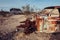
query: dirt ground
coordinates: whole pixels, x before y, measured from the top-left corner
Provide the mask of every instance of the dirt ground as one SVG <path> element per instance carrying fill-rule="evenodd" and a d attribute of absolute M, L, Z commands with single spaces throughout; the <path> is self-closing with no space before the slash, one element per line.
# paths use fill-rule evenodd
<path fill-rule="evenodd" d="M 32 33 L 28 34 L 25 34 L 24 31 L 20 30 L 21 31 L 16 31 L 16 26 L 20 25 L 20 22 L 26 20 L 26 16 L 24 15 L 16 15 L 9 17 L 5 18 L 4 16 L 4 18 L 0 17 L 0 40 L 60 40 L 60 33 L 55 33 L 51 34 L 45 33 L 41 33 L 36 31 Z"/>
<path fill-rule="evenodd" d="M 21 31 L 17 32 L 12 32 L 4 35 L 0 34 L 0 40 L 60 40 L 60 33 L 50 34 L 37 32 L 34 32 L 30 34 L 24 34 L 24 32 L 19 32 Z"/>

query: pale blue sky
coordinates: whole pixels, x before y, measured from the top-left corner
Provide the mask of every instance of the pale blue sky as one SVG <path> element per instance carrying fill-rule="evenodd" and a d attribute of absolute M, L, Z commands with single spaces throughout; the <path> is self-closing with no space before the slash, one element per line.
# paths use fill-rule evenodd
<path fill-rule="evenodd" d="M 20 8 L 25 5 L 30 4 L 31 7 L 38 9 L 39 7 L 39 9 L 43 9 L 44 7 L 53 6 L 60 6 L 60 0 L 0 0 L 0 11 L 1 9 L 8 10 L 11 8 Z"/>

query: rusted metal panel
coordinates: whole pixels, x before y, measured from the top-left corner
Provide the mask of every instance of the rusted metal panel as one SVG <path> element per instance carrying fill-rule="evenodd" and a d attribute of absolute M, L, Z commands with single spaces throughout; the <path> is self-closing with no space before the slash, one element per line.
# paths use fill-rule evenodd
<path fill-rule="evenodd" d="M 49 33 L 56 32 L 57 28 L 56 30 L 57 26 L 55 25 L 57 25 L 57 21 L 59 20 L 56 20 L 60 18 L 54 18 L 50 17 L 44 18 L 40 16 L 37 16 L 36 19 L 37 31 L 41 32 L 45 32 Z"/>

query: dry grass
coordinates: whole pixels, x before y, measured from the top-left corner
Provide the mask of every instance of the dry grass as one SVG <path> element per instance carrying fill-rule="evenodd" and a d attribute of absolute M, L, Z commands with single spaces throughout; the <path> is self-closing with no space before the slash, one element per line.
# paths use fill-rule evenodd
<path fill-rule="evenodd" d="M 56 33 L 56 34 L 47 34 L 47 33 L 40 33 L 40 32 L 36 32 L 36 31 L 27 35 L 27 34 L 24 33 L 24 31 L 20 30 L 20 31 L 16 31 L 16 26 L 20 25 L 20 22 L 26 20 L 26 18 L 27 16 L 24 15 L 15 15 L 10 17 L 0 17 L 0 40 L 60 40 L 60 33 Z M 2 19 L 2 20 L 1 20 Z M 4 19 L 4 20 L 3 19 Z M 2 22 L 1 22 L 2 21 Z"/>

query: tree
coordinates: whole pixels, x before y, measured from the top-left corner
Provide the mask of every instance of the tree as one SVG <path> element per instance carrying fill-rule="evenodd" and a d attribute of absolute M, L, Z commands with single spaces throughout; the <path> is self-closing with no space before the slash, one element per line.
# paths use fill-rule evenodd
<path fill-rule="evenodd" d="M 31 8 L 31 12 L 35 11 L 33 10 L 35 9 Z"/>
<path fill-rule="evenodd" d="M 30 12 L 30 5 L 29 4 L 27 5 L 22 7 L 23 10 L 22 11 L 27 14 L 31 13 Z"/>

